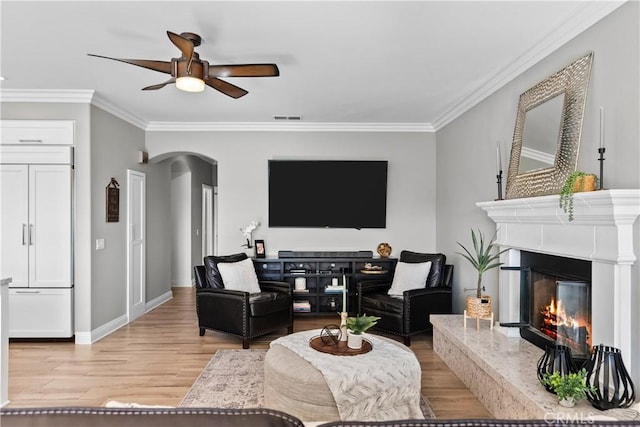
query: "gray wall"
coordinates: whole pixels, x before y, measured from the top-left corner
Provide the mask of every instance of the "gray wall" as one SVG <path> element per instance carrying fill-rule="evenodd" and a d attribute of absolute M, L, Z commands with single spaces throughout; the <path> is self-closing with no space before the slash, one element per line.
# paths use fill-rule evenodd
<path fill-rule="evenodd" d="M 279 250 L 373 250 L 381 242 L 390 242 L 395 256 L 403 249 L 426 251 L 436 251 L 435 236 L 435 139 L 433 133 L 289 132 L 147 132 L 147 147 L 151 159 L 166 157 L 167 153 L 182 152 L 199 153 L 217 161 L 218 209 L 218 254 L 241 252 L 244 239 L 240 230 L 255 219 L 262 223 L 252 237 L 265 240 L 267 255 L 275 256 Z M 388 180 L 387 225 L 386 229 L 312 229 L 268 228 L 268 159 L 356 159 L 389 161 Z M 319 194 L 291 200 L 291 209 L 338 209 L 326 195 Z M 357 201 L 359 189 L 350 187 L 345 182 L 345 191 L 352 192 Z"/>
<path fill-rule="evenodd" d="M 476 281 L 476 273 L 469 263 L 454 253 L 458 250 L 456 242 L 470 243 L 470 228 L 478 227 L 488 234 L 495 230 L 495 225 L 475 203 L 497 198 L 495 140 L 501 141 L 502 152 L 509 153 L 519 95 L 529 88 L 588 52 L 593 50 L 594 58 L 584 120 L 583 133 L 578 162 L 578 169 L 598 174 L 599 108 L 603 106 L 605 113 L 605 188 L 640 188 L 640 133 L 639 128 L 640 76 L 640 34 L 638 26 L 639 2 L 629 2 L 524 73 L 484 101 L 437 132 L 437 163 L 448 167 L 437 169 L 437 220 L 438 228 L 437 248 L 446 253 L 456 269 L 454 274 L 455 310 L 462 313 L 465 296 L 461 288 L 473 288 Z M 483 280 L 492 296 L 497 298 L 497 269 L 484 275 Z M 636 384 L 640 375 L 640 334 L 633 343 L 637 350 L 632 357 Z M 640 263 L 636 262 L 633 268 L 634 282 L 638 283 Z M 633 289 L 633 298 L 640 307 L 640 286 Z M 635 252 L 640 253 L 640 234 L 636 233 Z M 634 323 L 640 327 L 640 319 L 636 310 Z M 504 169 L 508 163 L 505 154 Z"/>

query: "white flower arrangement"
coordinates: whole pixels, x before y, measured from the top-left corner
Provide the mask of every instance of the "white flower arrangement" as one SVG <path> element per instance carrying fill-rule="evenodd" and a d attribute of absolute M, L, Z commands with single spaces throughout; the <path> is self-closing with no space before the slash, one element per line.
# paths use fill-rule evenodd
<path fill-rule="evenodd" d="M 240 228 L 240 230 L 243 234 L 246 240 L 246 243 L 242 245 L 248 248 L 252 248 L 252 235 L 253 231 L 261 224 L 257 221 L 253 219 L 246 227 L 242 228 Z"/>

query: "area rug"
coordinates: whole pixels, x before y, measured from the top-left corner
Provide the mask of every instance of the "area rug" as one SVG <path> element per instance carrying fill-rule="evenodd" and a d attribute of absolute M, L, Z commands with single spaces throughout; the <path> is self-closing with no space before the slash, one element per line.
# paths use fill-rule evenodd
<path fill-rule="evenodd" d="M 205 407 L 228 408 L 257 408 L 264 407 L 264 371 L 263 367 L 266 350 L 233 350 L 218 350 L 209 362 L 179 405 L 179 407 Z M 426 399 L 422 397 L 420 405 L 425 418 L 436 418 Z"/>

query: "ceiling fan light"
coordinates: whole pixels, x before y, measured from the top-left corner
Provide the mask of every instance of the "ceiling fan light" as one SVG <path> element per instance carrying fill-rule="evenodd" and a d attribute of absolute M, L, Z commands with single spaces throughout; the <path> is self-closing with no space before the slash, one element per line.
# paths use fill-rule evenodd
<path fill-rule="evenodd" d="M 189 76 L 184 77 L 178 77 L 176 80 L 176 87 L 180 90 L 188 92 L 200 92 L 204 91 L 205 87 L 205 82 L 201 79 Z"/>

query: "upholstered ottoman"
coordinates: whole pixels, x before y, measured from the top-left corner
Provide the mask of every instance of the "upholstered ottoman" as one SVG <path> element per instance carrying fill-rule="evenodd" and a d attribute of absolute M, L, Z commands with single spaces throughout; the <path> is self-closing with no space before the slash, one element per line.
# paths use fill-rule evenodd
<path fill-rule="evenodd" d="M 326 383 L 322 374 L 309 363 L 287 348 L 279 345 L 274 345 L 267 351 L 264 361 L 264 401 L 267 408 L 277 409 L 286 412 L 299 418 L 303 421 L 332 421 L 340 419 L 337 407 L 332 394 Z"/>
<path fill-rule="evenodd" d="M 304 421 L 327 421 L 350 420 L 373 421 L 395 419 L 424 418 L 420 408 L 421 366 L 412 351 L 397 341 L 378 336 L 367 336 L 373 345 L 373 351 L 357 356 L 336 356 L 319 352 L 310 347 L 309 340 L 321 331 L 302 331 L 282 337 L 272 342 L 264 360 L 264 398 L 266 407 L 286 412 Z"/>

